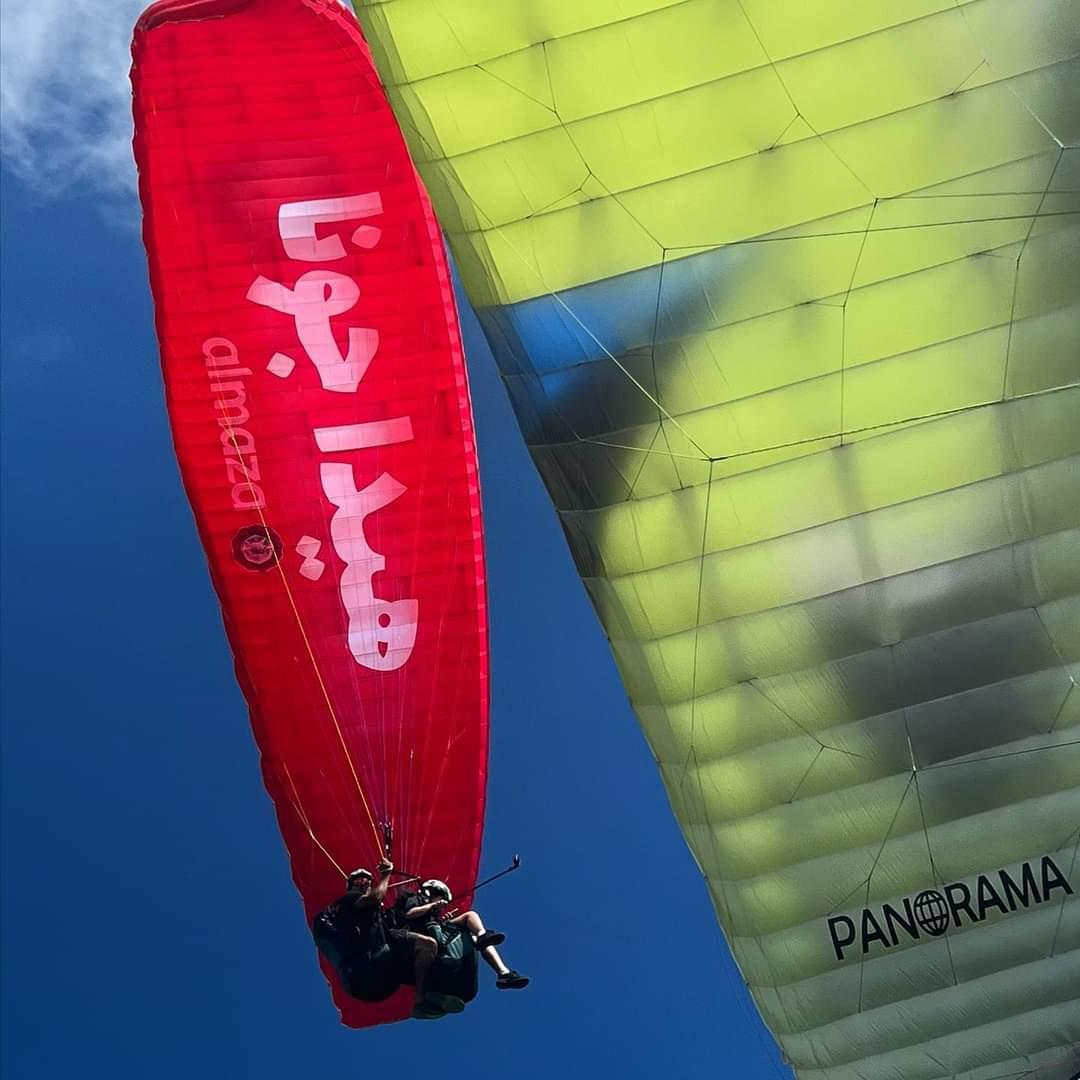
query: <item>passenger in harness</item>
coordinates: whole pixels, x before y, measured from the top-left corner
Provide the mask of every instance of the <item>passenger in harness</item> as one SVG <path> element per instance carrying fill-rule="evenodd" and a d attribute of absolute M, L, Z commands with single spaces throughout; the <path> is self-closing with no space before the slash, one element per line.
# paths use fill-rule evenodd
<path fill-rule="evenodd" d="M 376 1002 L 388 999 L 403 983 L 415 985 L 416 995 L 413 1017 L 435 1018 L 464 1009 L 462 1001 L 441 994 L 429 995 L 426 991 L 427 975 L 437 953 L 436 940 L 420 934 L 403 935 L 388 925 L 388 913 L 383 906 L 393 866 L 387 858 L 378 863 L 379 880 L 376 884 L 370 871 L 361 868 L 349 873 L 346 893 L 316 915 L 311 926 L 317 946 L 338 973 L 346 992 L 362 1001 Z"/>
<path fill-rule="evenodd" d="M 445 960 L 461 960 L 463 976 L 469 953 L 478 952 L 496 973 L 496 984 L 499 989 L 521 989 L 528 985 L 530 979 L 505 964 L 496 948 L 505 941 L 505 934 L 487 930 L 479 914 L 472 910 L 445 918 L 441 917 L 452 900 L 452 894 L 446 883 L 437 879 L 423 881 L 418 892 L 402 893 L 394 906 L 395 922 L 398 927 L 415 928 L 432 937 L 439 943 L 439 967 L 443 966 Z M 471 994 L 463 984 L 462 995 L 467 1002 L 475 993 L 475 963 L 473 963 L 473 986 Z"/>

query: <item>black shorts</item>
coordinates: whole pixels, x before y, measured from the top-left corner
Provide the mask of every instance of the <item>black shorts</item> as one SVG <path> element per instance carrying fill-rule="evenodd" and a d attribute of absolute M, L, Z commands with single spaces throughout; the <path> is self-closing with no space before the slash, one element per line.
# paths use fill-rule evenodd
<path fill-rule="evenodd" d="M 402 983 L 413 985 L 415 981 L 416 942 L 419 937 L 429 937 L 419 931 L 415 931 L 398 928 L 390 930 L 388 934 L 395 975 Z"/>

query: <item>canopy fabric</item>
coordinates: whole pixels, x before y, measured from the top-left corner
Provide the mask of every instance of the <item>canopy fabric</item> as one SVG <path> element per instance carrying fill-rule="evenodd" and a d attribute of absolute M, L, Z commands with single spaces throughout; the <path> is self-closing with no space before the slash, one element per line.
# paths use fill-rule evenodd
<path fill-rule="evenodd" d="M 1080 1030 L 1080 690 L 1080 97 L 1080 8 L 1067 0 L 807 0 L 548 0 L 495 4 L 455 0 L 358 2 L 358 15 L 592 599 L 733 952 L 763 1017 L 803 1080 L 978 1080 L 1075 1073 Z"/>

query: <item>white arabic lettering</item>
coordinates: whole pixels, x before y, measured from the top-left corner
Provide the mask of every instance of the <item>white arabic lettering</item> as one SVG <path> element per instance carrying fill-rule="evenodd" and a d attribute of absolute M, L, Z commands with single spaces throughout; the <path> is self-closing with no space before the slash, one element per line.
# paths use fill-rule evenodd
<path fill-rule="evenodd" d="M 380 335 L 372 328 L 348 327 L 348 349 L 344 357 L 335 339 L 330 322 L 332 317 L 349 311 L 359 299 L 360 289 L 349 276 L 332 271 L 314 270 L 301 275 L 293 289 L 259 275 L 249 288 L 247 299 L 293 317 L 301 344 L 318 371 L 323 388 L 331 391 L 348 393 L 355 392 L 378 348 Z"/>
<path fill-rule="evenodd" d="M 336 508 L 329 524 L 334 550 L 347 565 L 339 583 L 340 594 L 349 619 L 348 638 L 350 651 L 358 663 L 373 670 L 388 671 L 401 667 L 410 657 L 416 639 L 418 606 L 416 599 L 388 601 L 375 596 L 372 583 L 373 575 L 385 569 L 385 557 L 371 548 L 364 535 L 364 521 L 367 516 L 387 506 L 408 490 L 385 471 L 363 490 L 357 490 L 352 465 L 330 461 L 319 466 L 323 491 Z"/>
<path fill-rule="evenodd" d="M 317 262 L 331 261 L 343 257 L 347 252 L 337 232 L 327 236 L 318 238 L 317 231 L 319 225 L 361 219 L 378 215 L 382 212 L 381 196 L 377 191 L 358 195 L 281 204 L 278 214 L 278 228 L 287 256 L 298 261 Z M 358 226 L 350 237 L 351 242 L 360 248 L 369 249 L 376 245 L 381 235 L 380 229 L 369 226 Z"/>
<path fill-rule="evenodd" d="M 326 461 L 319 466 L 322 489 L 335 508 L 329 527 L 334 550 L 346 565 L 338 587 L 348 618 L 348 647 L 357 663 L 376 671 L 396 670 L 408 661 L 417 635 L 417 599 L 389 601 L 376 596 L 372 578 L 385 569 L 386 558 L 369 545 L 364 530 L 365 518 L 396 501 L 408 489 L 385 471 L 370 484 L 358 491 L 352 464 Z M 347 348 L 343 356 L 330 321 L 356 307 L 361 290 L 351 276 L 320 268 L 303 273 L 292 288 L 259 275 L 248 289 L 247 299 L 292 317 L 303 348 L 315 366 L 323 389 L 340 393 L 355 393 L 379 347 L 379 332 L 363 327 L 347 326 Z M 343 237 L 356 247 L 370 250 L 380 241 L 380 229 L 361 223 L 351 230 L 330 227 L 379 215 L 384 208 L 378 191 L 356 195 L 284 203 L 278 209 L 278 231 L 288 258 L 314 264 L 340 259 L 348 253 Z M 398 416 L 385 419 L 313 428 L 317 449 L 327 454 L 366 449 L 411 441 L 414 437 L 411 416 Z M 320 579 L 326 564 L 316 557 L 321 542 L 305 535 L 295 549 L 303 560 L 299 573 L 313 581 Z M 279 378 L 289 378 L 296 362 L 285 353 L 275 352 L 266 369 Z"/>
<path fill-rule="evenodd" d="M 340 451 L 371 448 L 411 441 L 414 436 L 410 417 L 406 416 L 347 425 L 314 428 L 314 435 L 319 449 L 327 453 Z"/>

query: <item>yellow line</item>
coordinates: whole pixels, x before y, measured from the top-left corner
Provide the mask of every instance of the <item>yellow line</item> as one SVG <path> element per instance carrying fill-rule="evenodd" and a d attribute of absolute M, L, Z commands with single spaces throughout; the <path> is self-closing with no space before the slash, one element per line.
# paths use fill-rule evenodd
<path fill-rule="evenodd" d="M 308 817 L 303 809 L 297 789 L 286 764 L 282 761 L 282 765 L 294 796 L 293 807 L 312 840 L 339 872 L 343 878 L 347 878 L 346 873 L 325 847 L 318 839 L 311 827 Z"/>
<path fill-rule="evenodd" d="M 382 842 L 365 793 L 342 733 L 337 717 L 291 590 L 285 575 L 282 558 L 275 558 L 276 566 L 298 628 L 340 743 L 359 794 L 374 838 L 377 852 L 382 851 Z M 226 410 L 224 399 L 219 396 L 217 402 L 223 418 L 217 422 L 224 423 L 224 428 L 234 448 L 262 525 L 267 532 L 267 539 L 273 549 L 269 526 L 259 501 L 255 494 L 254 486 L 235 437 L 235 431 L 225 418 Z"/>

